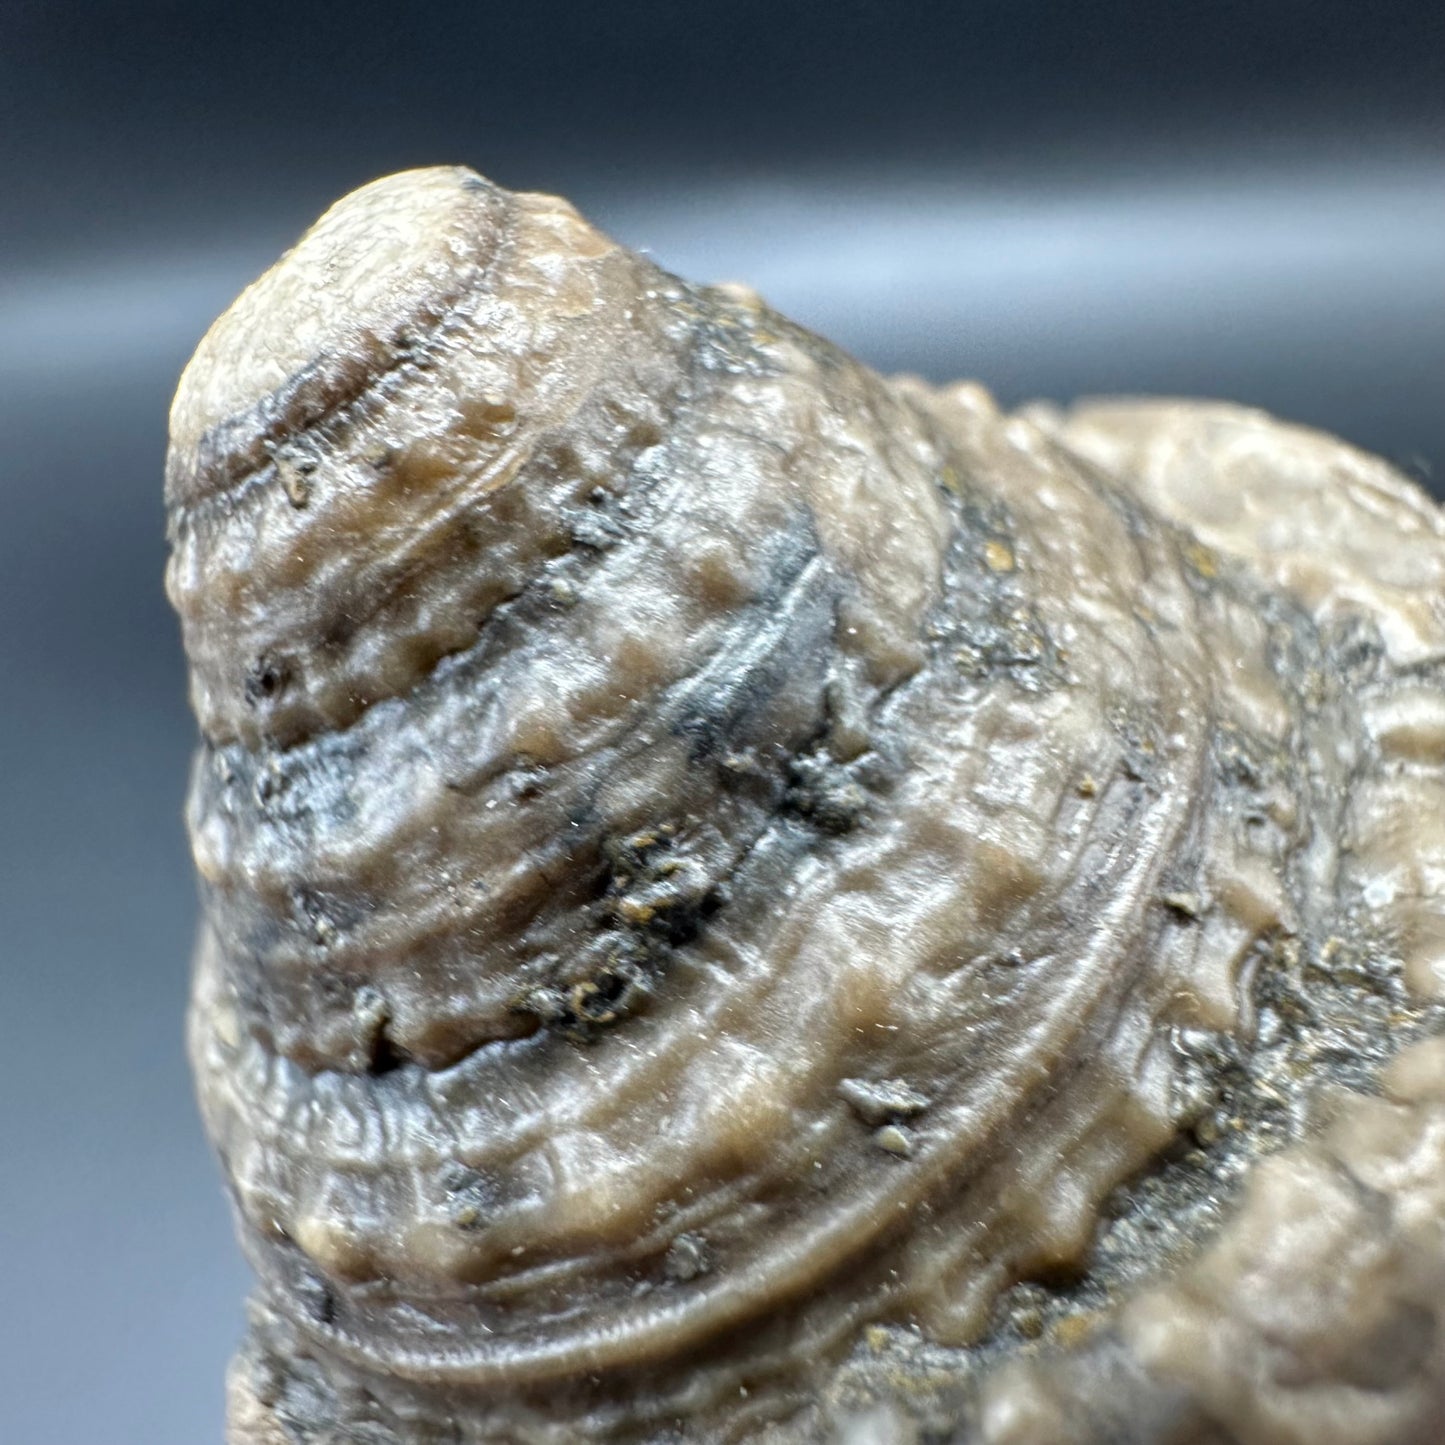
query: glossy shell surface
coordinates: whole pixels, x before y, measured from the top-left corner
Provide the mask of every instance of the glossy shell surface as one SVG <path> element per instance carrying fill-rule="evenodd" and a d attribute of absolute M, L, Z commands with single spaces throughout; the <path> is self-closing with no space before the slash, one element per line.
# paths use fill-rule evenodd
<path fill-rule="evenodd" d="M 188 813 L 204 905 L 190 1031 L 201 1102 L 259 1283 L 230 1388 L 233 1445 L 462 1445 L 522 1441 L 1425 1441 L 1445 1417 L 1445 689 L 1445 526 L 1433 505 L 1384 464 L 1331 439 L 1228 405 L 1121 401 L 1002 414 L 981 388 L 882 379 L 737 287 L 689 286 L 607 239 L 556 198 L 511 194 L 462 169 L 438 168 L 383 179 L 340 202 L 212 327 L 183 376 L 171 416 L 169 592 L 181 618 L 201 736 Z"/>

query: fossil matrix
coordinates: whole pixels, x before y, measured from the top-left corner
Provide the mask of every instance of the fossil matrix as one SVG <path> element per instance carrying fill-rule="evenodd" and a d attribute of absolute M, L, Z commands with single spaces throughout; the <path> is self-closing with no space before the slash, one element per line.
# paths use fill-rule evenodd
<path fill-rule="evenodd" d="M 391 176 L 342 200 L 210 329 L 182 378 L 171 416 L 169 592 L 180 614 L 201 734 L 188 814 L 204 904 L 190 1030 L 201 1101 L 259 1286 L 228 1390 L 233 1445 L 559 1445 L 563 1442 L 1425 1442 L 1440 1438 L 1445 1401 L 1445 529 L 1437 509 L 1384 464 L 1329 438 L 1228 406 L 1120 401 L 1002 415 L 981 388 L 882 379 L 737 287 L 693 287 L 606 239 L 559 199 L 508 193 L 459 168 Z"/>

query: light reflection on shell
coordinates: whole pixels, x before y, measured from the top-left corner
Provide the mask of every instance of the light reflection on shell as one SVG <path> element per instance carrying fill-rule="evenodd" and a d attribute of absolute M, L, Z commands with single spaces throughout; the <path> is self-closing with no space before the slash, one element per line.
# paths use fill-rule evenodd
<path fill-rule="evenodd" d="M 169 592 L 181 616 L 202 735 L 188 812 L 204 903 L 190 1036 L 202 1103 L 260 1284 L 230 1391 L 234 1445 L 848 1439 L 1373 1441 L 1432 1440 L 1445 1414 L 1445 1055 L 1438 1034 L 1445 981 L 1445 533 L 1438 512 L 1382 462 L 1237 407 L 1133 401 L 1001 415 L 981 388 L 882 380 L 736 287 L 691 287 L 605 239 L 557 199 L 506 193 L 464 170 L 433 169 L 380 180 L 342 201 L 212 327 L 183 376 L 171 416 Z"/>

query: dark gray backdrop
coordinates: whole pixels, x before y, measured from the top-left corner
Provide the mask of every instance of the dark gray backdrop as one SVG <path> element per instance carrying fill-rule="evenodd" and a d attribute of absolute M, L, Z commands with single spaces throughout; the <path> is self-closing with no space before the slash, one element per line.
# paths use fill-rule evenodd
<path fill-rule="evenodd" d="M 1422 476 L 1445 461 L 1445 6 L 1344 0 L 1090 0 L 884 0 L 454 4 L 4 2 L 0 7 L 0 991 L 5 1091 L 0 1127 L 0 1440 L 18 1445 L 202 1445 L 220 1438 L 222 1364 L 240 1328 L 243 1281 L 217 1179 L 195 1122 L 179 1040 L 193 894 L 178 818 L 191 730 L 174 627 L 162 599 L 159 488 L 166 404 L 178 370 L 206 324 L 327 202 L 357 183 L 407 164 L 466 161 L 510 186 L 564 191 L 619 236 L 698 279 L 738 278 L 879 366 L 984 378 L 1008 401 L 1102 390 L 1181 391 L 1251 400 L 1385 452 Z"/>

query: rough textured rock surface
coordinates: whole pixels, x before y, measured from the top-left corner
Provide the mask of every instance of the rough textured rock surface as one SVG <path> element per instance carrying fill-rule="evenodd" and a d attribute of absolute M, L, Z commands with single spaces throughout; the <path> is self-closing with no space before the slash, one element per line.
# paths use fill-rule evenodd
<path fill-rule="evenodd" d="M 1384 464 L 1335 441 L 1232 406 L 1120 401 L 1002 415 L 981 388 L 883 380 L 737 287 L 692 287 L 601 236 L 558 199 L 506 193 L 462 169 L 392 176 L 345 199 L 212 327 L 182 379 L 171 418 L 169 592 L 181 616 L 201 736 L 188 813 L 204 901 L 190 1034 L 202 1105 L 260 1284 L 229 1388 L 233 1445 L 471 1445 L 576 1441 L 1401 1442 L 1439 1439 L 1445 1404 L 1445 527 L 1437 510 Z"/>

